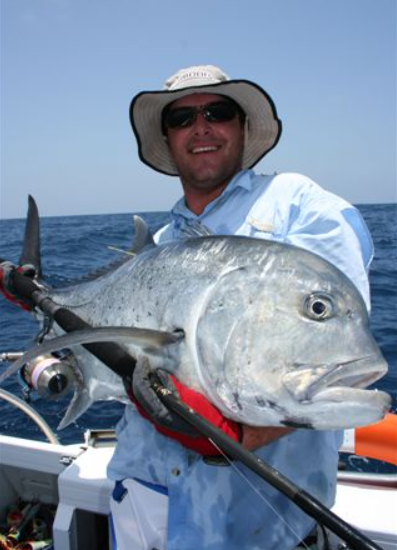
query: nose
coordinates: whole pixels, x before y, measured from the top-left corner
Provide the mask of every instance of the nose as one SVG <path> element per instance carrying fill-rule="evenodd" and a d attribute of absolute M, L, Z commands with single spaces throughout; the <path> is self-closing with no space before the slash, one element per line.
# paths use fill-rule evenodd
<path fill-rule="evenodd" d="M 209 133 L 212 128 L 212 127 L 211 123 L 206 120 L 203 115 L 203 113 L 197 113 L 196 119 L 193 125 L 193 130 L 195 134 L 200 135 L 204 135 L 208 133 Z"/>

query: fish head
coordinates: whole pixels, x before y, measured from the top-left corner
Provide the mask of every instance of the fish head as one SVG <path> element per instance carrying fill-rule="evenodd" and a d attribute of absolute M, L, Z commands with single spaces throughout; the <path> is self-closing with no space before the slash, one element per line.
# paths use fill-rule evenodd
<path fill-rule="evenodd" d="M 365 304 L 359 292 L 346 276 L 333 265 L 312 253 L 292 247 L 281 251 L 263 266 L 244 266 L 224 274 L 208 297 L 198 326 L 197 343 L 205 387 L 209 389 L 210 397 L 226 416 L 252 426 L 292 426 L 319 429 L 337 429 L 369 424 L 380 420 L 390 407 L 390 396 L 383 392 L 364 389 L 387 373 L 387 365 L 370 331 L 368 315 Z"/>

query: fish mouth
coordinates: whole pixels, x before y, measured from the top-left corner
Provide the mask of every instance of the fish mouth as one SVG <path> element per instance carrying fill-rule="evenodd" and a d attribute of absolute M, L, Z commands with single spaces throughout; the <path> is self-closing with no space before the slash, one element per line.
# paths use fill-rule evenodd
<path fill-rule="evenodd" d="M 310 403 L 315 403 L 324 401 L 345 403 L 354 401 L 357 402 L 367 402 L 368 406 L 370 406 L 369 396 L 373 397 L 373 406 L 377 404 L 385 408 L 385 411 L 390 408 L 391 400 L 390 396 L 386 393 L 382 391 L 378 391 L 377 389 L 369 390 L 357 388 L 338 386 L 333 386 L 320 391 L 313 396 Z"/>
<path fill-rule="evenodd" d="M 283 379 L 283 383 L 288 392 L 297 400 L 303 404 L 324 400 L 331 400 L 338 401 L 369 394 L 377 391 L 363 390 L 387 373 L 387 364 L 380 355 L 370 355 L 364 357 L 338 362 L 331 365 L 323 365 L 312 367 L 305 365 L 295 365 L 294 371 L 286 374 Z"/>

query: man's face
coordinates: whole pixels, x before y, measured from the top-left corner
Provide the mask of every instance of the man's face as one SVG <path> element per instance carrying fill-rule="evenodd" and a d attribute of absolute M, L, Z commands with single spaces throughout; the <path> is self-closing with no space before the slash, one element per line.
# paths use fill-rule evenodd
<path fill-rule="evenodd" d="M 200 112 L 192 124 L 185 127 L 169 128 L 167 134 L 169 148 L 173 158 L 186 193 L 189 192 L 219 195 L 236 173 L 241 170 L 244 144 L 244 130 L 243 125 L 239 117 L 235 116 L 232 120 L 224 122 L 207 122 Z M 212 94 L 193 94 L 175 101 L 172 105 L 171 110 L 182 107 L 189 107 L 202 106 L 226 100 L 223 96 Z"/>

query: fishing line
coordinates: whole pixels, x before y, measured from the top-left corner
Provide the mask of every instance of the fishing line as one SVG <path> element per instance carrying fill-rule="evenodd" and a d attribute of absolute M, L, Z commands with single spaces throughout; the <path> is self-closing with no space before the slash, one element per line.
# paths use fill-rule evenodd
<path fill-rule="evenodd" d="M 111 245 L 107 246 L 108 249 L 114 251 L 127 255 L 132 256 L 136 256 L 136 253 L 134 252 L 129 251 L 121 249 Z"/>
<path fill-rule="evenodd" d="M 300 542 L 296 543 L 303 545 L 306 550 L 310 550 L 310 549 L 303 540 L 301 541 L 301 537 L 294 530 L 278 512 L 258 489 L 249 479 L 244 472 L 237 467 L 237 466 L 217 444 L 210 438 L 208 438 L 209 440 L 219 452 L 226 460 L 232 468 L 265 503 L 281 521 L 286 527 Z"/>
<path fill-rule="evenodd" d="M 372 541 L 365 535 L 336 515 L 317 499 L 311 495 L 257 456 L 246 449 L 239 443 L 230 438 L 218 428 L 185 404 L 170 391 L 163 387 L 161 381 L 156 373 L 152 372 L 150 378 L 151 385 L 160 399 L 168 407 L 197 429 L 205 437 L 218 441 L 226 453 L 243 464 L 297 505 L 304 512 L 320 524 L 324 526 L 348 544 L 353 550 L 380 550 L 380 546 Z"/>

